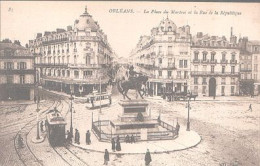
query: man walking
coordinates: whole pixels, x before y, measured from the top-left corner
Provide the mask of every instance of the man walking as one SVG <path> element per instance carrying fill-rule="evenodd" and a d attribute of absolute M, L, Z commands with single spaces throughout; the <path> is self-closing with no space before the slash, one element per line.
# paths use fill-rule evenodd
<path fill-rule="evenodd" d="M 176 134 L 179 135 L 179 132 L 180 126 L 177 120 L 176 129 Z"/>
<path fill-rule="evenodd" d="M 112 147 L 113 152 L 115 152 L 115 141 L 113 137 L 111 141 Z"/>
<path fill-rule="evenodd" d="M 249 111 L 251 110 L 252 112 L 252 105 L 250 103 L 249 108 L 248 112 Z"/>
<path fill-rule="evenodd" d="M 102 165 L 107 165 L 109 160 L 109 153 L 107 149 L 105 149 L 104 160 L 104 164 Z"/>
<path fill-rule="evenodd" d="M 88 144 L 88 146 L 91 142 L 90 138 L 90 134 L 89 130 L 87 130 L 86 137 L 86 144 Z"/>
<path fill-rule="evenodd" d="M 75 143 L 80 144 L 80 140 L 79 142 L 80 138 L 80 135 L 78 130 L 76 128 L 75 131 L 76 129 L 75 136 Z"/>

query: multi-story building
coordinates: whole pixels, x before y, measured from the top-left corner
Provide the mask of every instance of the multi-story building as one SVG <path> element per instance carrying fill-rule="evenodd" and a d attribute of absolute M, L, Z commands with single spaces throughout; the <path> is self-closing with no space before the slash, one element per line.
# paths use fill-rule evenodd
<path fill-rule="evenodd" d="M 190 50 L 191 40 L 190 29 L 189 25 L 177 28 L 174 22 L 168 18 L 162 20 L 159 25 L 151 30 L 151 36 L 141 36 L 136 48 L 132 50 L 130 58 L 133 62 L 132 62 L 136 67 L 136 69 L 150 76 L 148 83 L 147 82 L 148 91 L 154 95 L 161 95 L 166 92 L 170 92 L 173 91 L 178 92 L 183 91 L 187 93 L 188 89 L 190 70 Z"/>
<path fill-rule="evenodd" d="M 0 100 L 32 100 L 34 97 L 34 86 L 35 80 L 34 78 L 35 74 L 34 63 L 34 57 L 26 48 L 16 44 L 8 42 L 9 43 L 0 42 Z"/>
<path fill-rule="evenodd" d="M 253 91 L 254 81 L 252 78 L 252 53 L 250 53 L 247 49 L 248 38 L 246 37 L 244 37 L 239 39 L 240 55 L 240 75 L 239 90 L 239 94 L 242 95 L 248 95 L 252 93 Z"/>
<path fill-rule="evenodd" d="M 44 35 L 38 32 L 36 39 L 30 40 L 29 45 L 30 50 L 34 53 L 36 60 L 37 72 L 40 76 L 42 85 L 46 88 L 52 90 L 61 91 L 67 93 L 75 93 L 75 95 L 85 95 L 90 93 L 95 89 L 99 90 L 99 84 L 102 83 L 102 91 L 105 91 L 108 80 L 107 72 L 112 63 L 114 55 L 115 55 L 108 42 L 107 37 L 101 29 L 99 25 L 86 10 L 74 23 L 74 27 L 68 25 L 67 30 L 59 29 L 53 32 L 45 32 Z"/>
<path fill-rule="evenodd" d="M 251 54 L 252 52 L 252 77 L 254 80 L 254 93 L 255 95 L 259 95 L 260 93 L 260 41 L 249 41 L 247 44 L 247 49 Z"/>
<path fill-rule="evenodd" d="M 191 91 L 196 94 L 206 96 L 234 95 L 238 95 L 239 91 L 239 51 L 238 46 L 236 42 L 236 37 L 231 34 L 230 43 L 224 36 L 222 37 L 204 35 L 201 31 L 193 38 L 191 50 Z"/>

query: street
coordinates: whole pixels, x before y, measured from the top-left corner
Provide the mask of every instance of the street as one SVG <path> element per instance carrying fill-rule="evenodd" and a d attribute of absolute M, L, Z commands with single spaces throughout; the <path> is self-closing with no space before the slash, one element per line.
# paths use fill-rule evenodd
<path fill-rule="evenodd" d="M 202 141 L 196 147 L 181 151 L 158 154 L 152 154 L 152 161 L 151 165 L 179 165 L 218 165 L 222 164 L 235 165 L 258 165 L 259 161 L 260 148 L 258 143 L 259 135 L 260 105 L 259 98 L 238 97 L 220 98 L 215 101 L 210 100 L 190 101 L 191 109 L 190 113 L 191 125 L 191 130 L 195 131 L 202 137 Z M 1 105 L 1 133 L 0 137 L 1 151 L 0 165 L 29 165 L 35 160 L 30 157 L 24 155 L 20 150 L 15 148 L 14 143 L 14 139 L 20 130 L 24 138 L 29 138 L 36 133 L 32 128 L 35 126 L 36 111 L 34 109 L 36 104 L 32 103 L 31 104 L 15 105 Z M 59 163 L 58 158 L 68 165 L 71 165 L 75 159 L 74 165 L 103 165 L 103 153 L 81 149 L 70 145 L 67 151 L 65 148 L 54 149 L 50 148 L 46 138 L 43 143 L 37 144 L 33 144 L 30 139 L 27 139 L 28 146 L 36 161 L 40 161 L 40 165 L 52 165 L 55 160 Z M 148 97 L 152 111 L 152 117 L 156 118 L 161 111 L 161 119 L 171 124 L 177 122 L 177 117 L 182 129 L 186 128 L 187 116 L 186 101 L 170 102 L 160 99 L 155 99 Z M 75 101 L 74 106 L 75 111 L 74 116 L 74 129 L 78 127 L 81 134 L 82 145 L 84 144 L 85 132 L 81 126 L 86 126 L 87 123 L 91 121 L 91 111 L 85 109 L 85 105 Z M 125 155 L 111 154 L 109 165 L 144 165 L 144 154 L 129 155 Z M 68 113 L 68 99 L 63 100 L 57 97 L 53 97 L 41 102 L 40 107 L 43 111 L 55 105 L 58 109 L 62 109 L 62 113 L 67 119 L 68 124 L 66 128 L 69 128 L 70 116 Z M 117 103 L 121 96 L 117 94 L 112 97 L 115 103 L 110 106 L 102 109 L 101 119 L 116 118 L 119 109 Z M 94 120 L 98 114 L 99 109 L 93 110 Z M 249 103 L 252 103 L 253 111 L 248 111 Z M 44 113 L 42 113 L 42 118 L 44 118 Z M 95 137 L 93 133 L 91 137 Z M 91 127 L 87 125 L 87 128 Z"/>

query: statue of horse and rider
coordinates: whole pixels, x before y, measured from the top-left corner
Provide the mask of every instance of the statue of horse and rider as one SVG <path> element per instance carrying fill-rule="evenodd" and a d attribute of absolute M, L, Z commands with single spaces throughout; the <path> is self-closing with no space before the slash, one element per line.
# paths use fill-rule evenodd
<path fill-rule="evenodd" d="M 126 96 L 130 101 L 131 99 L 127 94 L 130 89 L 138 91 L 138 93 L 143 100 L 143 94 L 144 96 L 145 92 L 144 88 L 143 88 L 148 80 L 148 77 L 143 75 L 140 73 L 134 71 L 134 67 L 132 65 L 129 70 L 129 74 L 128 80 L 119 80 L 117 83 L 117 87 L 120 93 L 123 95 L 124 99 L 125 99 Z M 141 93 L 142 91 L 142 95 Z"/>

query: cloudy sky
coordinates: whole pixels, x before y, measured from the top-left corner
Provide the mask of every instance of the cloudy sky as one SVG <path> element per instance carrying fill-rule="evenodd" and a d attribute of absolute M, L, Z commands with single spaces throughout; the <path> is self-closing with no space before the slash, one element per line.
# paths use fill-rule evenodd
<path fill-rule="evenodd" d="M 75 19 L 77 19 L 84 11 L 87 5 L 88 11 L 99 24 L 108 37 L 108 41 L 119 56 L 127 57 L 132 49 L 135 47 L 141 35 L 149 35 L 151 28 L 158 26 L 161 20 L 167 17 L 167 14 L 163 13 L 165 10 L 169 12 L 168 15 L 169 19 L 173 20 L 177 26 L 190 25 L 192 34 L 199 32 L 207 33 L 213 35 L 225 36 L 230 37 L 230 27 L 233 27 L 233 31 L 235 35 L 248 36 L 250 40 L 260 40 L 260 4 L 248 3 L 198 3 L 190 2 L 186 3 L 166 2 L 109 2 L 64 1 L 44 2 L 36 1 L 28 2 L 30 1 L 21 2 L 17 1 L 13 2 L 7 1 L 1 1 L 1 32 L 0 36 L 1 40 L 8 37 L 12 40 L 20 40 L 23 46 L 30 40 L 35 38 L 37 33 L 47 31 L 54 31 L 58 28 L 65 28 L 69 25 L 73 25 Z M 132 9 L 135 13 L 113 13 L 111 9 Z M 229 12 L 233 15 L 221 15 L 220 12 Z M 181 11 L 182 14 L 171 13 L 171 11 Z M 156 13 L 151 13 L 152 10 L 156 10 Z M 149 11 L 149 13 L 144 13 L 144 10 Z M 198 10 L 198 14 L 193 13 Z"/>

